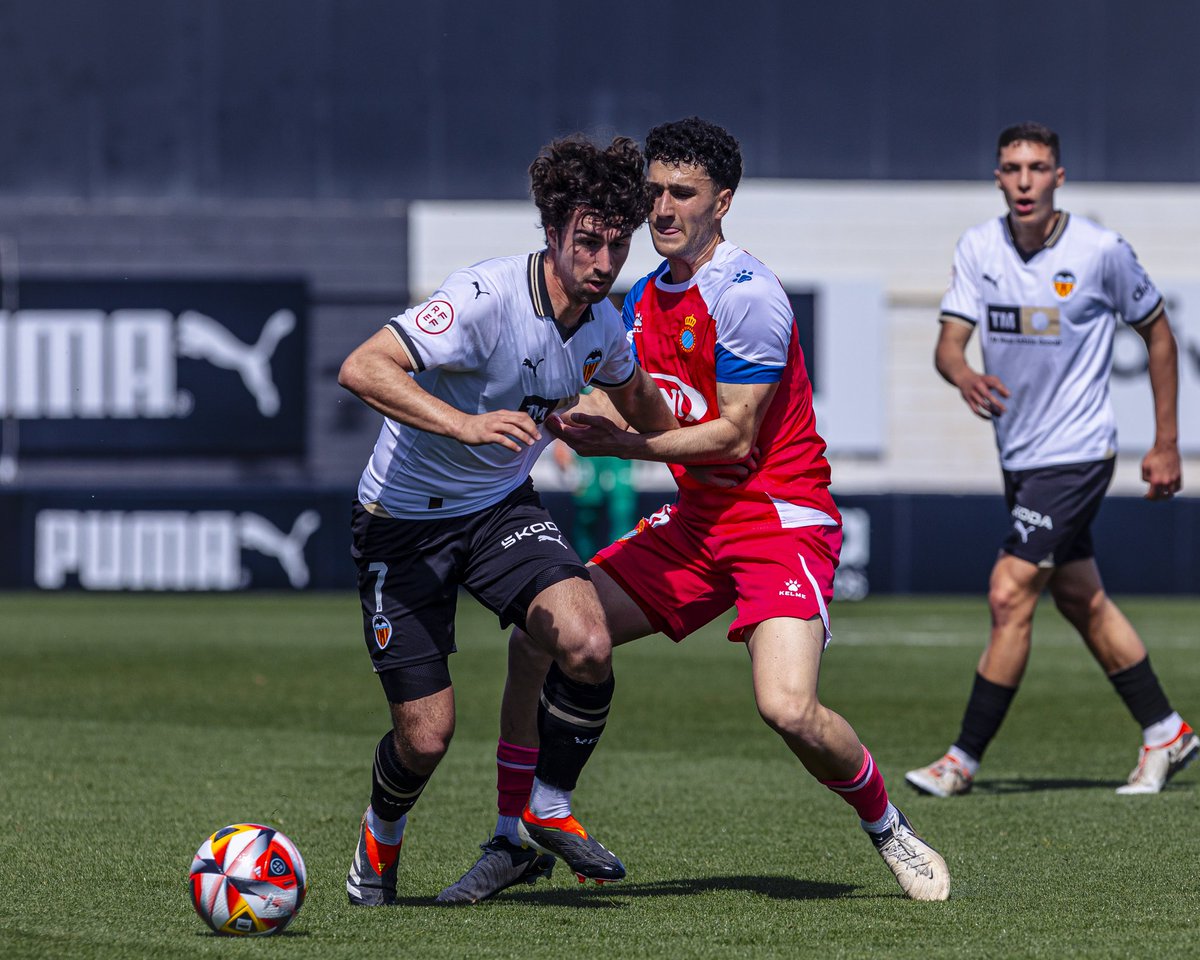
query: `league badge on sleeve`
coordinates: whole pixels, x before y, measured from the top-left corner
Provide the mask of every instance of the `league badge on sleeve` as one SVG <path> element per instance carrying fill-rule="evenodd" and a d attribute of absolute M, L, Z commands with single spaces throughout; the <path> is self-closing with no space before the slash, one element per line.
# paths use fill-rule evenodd
<path fill-rule="evenodd" d="M 449 301 L 441 299 L 430 300 L 415 316 L 414 321 L 418 329 L 427 334 L 434 335 L 443 333 L 452 327 L 454 319 L 454 307 Z"/>

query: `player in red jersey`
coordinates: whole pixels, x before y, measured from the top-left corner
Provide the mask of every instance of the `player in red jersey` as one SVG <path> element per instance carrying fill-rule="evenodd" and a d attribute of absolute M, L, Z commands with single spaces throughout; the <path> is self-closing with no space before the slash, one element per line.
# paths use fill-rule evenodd
<path fill-rule="evenodd" d="M 625 302 L 625 320 L 639 363 L 657 382 L 684 429 L 638 434 L 602 415 L 572 414 L 549 426 L 578 453 L 668 462 L 679 486 L 678 500 L 639 525 L 636 531 L 597 553 L 590 567 L 616 645 L 660 631 L 679 641 L 735 605 L 729 638 L 747 644 L 758 711 L 811 774 L 853 806 L 874 844 L 909 898 L 942 901 L 949 895 L 949 874 L 944 859 L 915 832 L 890 801 L 878 767 L 846 720 L 820 703 L 817 691 L 820 662 L 829 634 L 828 609 L 841 542 L 840 516 L 828 490 L 830 471 L 812 409 L 812 392 L 788 299 L 775 276 L 762 263 L 723 238 L 722 224 L 741 176 L 741 150 L 728 132 L 696 117 L 651 129 L 646 142 L 647 177 L 656 198 L 649 222 L 654 246 L 667 260 L 632 289 Z M 502 710 L 498 784 L 502 801 L 497 833 L 516 828 L 569 829 L 558 821 L 564 800 L 535 788 L 523 810 L 516 806 L 528 792 L 529 775 L 519 772 L 536 754 L 536 703 L 548 661 L 516 630 L 510 648 L 510 672 Z M 472 903 L 496 892 L 486 885 L 491 866 L 486 855 L 439 899 Z M 735 466 L 753 456 L 757 466 L 747 476 Z"/>

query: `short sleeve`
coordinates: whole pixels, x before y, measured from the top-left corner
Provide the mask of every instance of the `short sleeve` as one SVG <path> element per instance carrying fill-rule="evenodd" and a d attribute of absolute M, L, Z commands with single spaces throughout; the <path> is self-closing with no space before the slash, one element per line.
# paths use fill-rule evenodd
<path fill-rule="evenodd" d="M 772 275 L 731 283 L 717 302 L 714 314 L 716 325 L 715 366 L 716 381 L 726 383 L 775 383 L 781 380 L 785 369 L 795 325 L 792 309 L 782 289 Z"/>
<path fill-rule="evenodd" d="M 472 267 L 454 272 L 430 298 L 388 321 L 388 326 L 400 339 L 413 361 L 418 372 L 439 367 L 455 370 L 471 370 L 481 367 L 494 352 L 501 328 L 496 312 L 503 298 L 497 296 L 479 297 L 477 292 L 482 281 Z"/>
<path fill-rule="evenodd" d="M 1113 241 L 1105 250 L 1105 262 L 1104 289 L 1112 299 L 1112 305 L 1129 325 L 1138 326 L 1149 322 L 1157 317 L 1163 310 L 1163 300 L 1161 294 L 1138 260 L 1133 248 L 1121 237 L 1115 235 Z"/>
<path fill-rule="evenodd" d="M 980 276 L 969 236 L 963 235 L 956 245 L 949 284 L 941 302 L 939 317 L 960 320 L 975 326 L 981 321 L 983 299 L 979 287 Z"/>

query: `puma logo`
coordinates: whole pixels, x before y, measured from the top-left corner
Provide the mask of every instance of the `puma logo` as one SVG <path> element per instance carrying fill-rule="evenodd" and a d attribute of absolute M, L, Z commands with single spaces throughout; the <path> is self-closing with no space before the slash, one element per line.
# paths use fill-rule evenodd
<path fill-rule="evenodd" d="M 255 399 L 259 412 L 266 417 L 274 417 L 280 410 L 280 396 L 271 376 L 270 361 L 280 342 L 296 328 L 296 316 L 291 310 L 278 310 L 268 318 L 255 345 L 244 343 L 213 318 L 190 310 L 178 316 L 178 351 L 181 356 L 206 360 L 219 368 L 233 370 L 239 374 L 246 388 Z"/>
<path fill-rule="evenodd" d="M 530 358 L 526 357 L 523 361 L 523 366 L 530 368 L 533 372 L 533 374 L 536 378 L 538 371 L 538 367 L 545 359 L 544 357 L 538 359 L 535 364 Z"/>

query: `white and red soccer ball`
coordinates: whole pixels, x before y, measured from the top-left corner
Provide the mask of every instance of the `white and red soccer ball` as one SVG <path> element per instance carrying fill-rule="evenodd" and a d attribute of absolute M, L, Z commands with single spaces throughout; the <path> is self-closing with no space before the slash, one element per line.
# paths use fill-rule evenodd
<path fill-rule="evenodd" d="M 267 935 L 284 930 L 304 903 L 307 887 L 306 867 L 298 849 L 282 832 L 259 824 L 240 823 L 221 828 L 202 843 L 193 860 L 190 873 L 190 892 L 196 912 L 216 933 L 245 936 Z"/>

